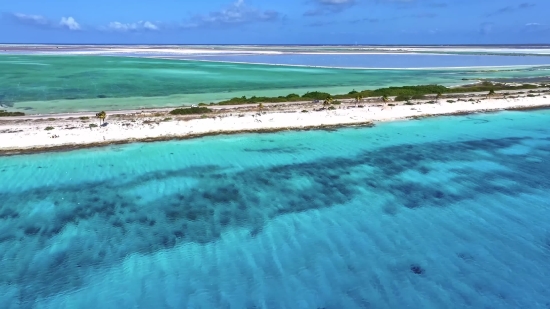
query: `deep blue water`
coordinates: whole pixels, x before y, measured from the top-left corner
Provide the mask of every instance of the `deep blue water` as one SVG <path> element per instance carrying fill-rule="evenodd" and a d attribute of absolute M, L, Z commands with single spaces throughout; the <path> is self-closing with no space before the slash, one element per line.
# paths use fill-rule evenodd
<path fill-rule="evenodd" d="M 354 68 L 441 68 L 464 67 L 476 67 L 534 65 L 550 65 L 550 56 L 507 56 L 485 55 L 447 55 L 425 54 L 310 54 L 250 55 L 228 55 L 198 56 L 186 56 L 181 58 L 189 59 L 218 61 L 271 64 L 284 65 L 293 65 Z"/>
<path fill-rule="evenodd" d="M 550 110 L 438 118 L 382 124 L 372 128 L 209 137 L 195 140 L 131 145 L 0 158 L 0 303 L 2 308 L 550 308 L 550 264 Z"/>

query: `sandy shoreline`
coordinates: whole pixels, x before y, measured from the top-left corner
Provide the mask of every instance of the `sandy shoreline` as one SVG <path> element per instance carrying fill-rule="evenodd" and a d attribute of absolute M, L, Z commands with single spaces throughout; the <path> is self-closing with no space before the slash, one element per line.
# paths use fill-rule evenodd
<path fill-rule="evenodd" d="M 140 53 L 159 53 L 179 55 L 209 54 L 216 55 L 225 54 L 229 55 L 241 53 L 266 55 L 273 54 L 325 54 L 329 55 L 336 54 L 405 54 L 424 53 L 433 54 L 444 53 L 459 54 L 464 53 L 489 54 L 512 54 L 545 55 L 550 54 L 550 48 L 545 46 L 526 48 L 475 46 L 450 46 L 446 47 L 436 46 L 371 46 L 367 45 L 329 46 L 300 46 L 270 45 L 266 46 L 256 45 L 85 45 L 70 45 L 30 44 L 0 44 L 0 51 L 9 52 L 34 52 L 48 54 L 100 55 L 108 53 L 113 54 Z"/>
<path fill-rule="evenodd" d="M 527 109 L 550 108 L 550 97 L 540 95 L 533 97 L 483 99 L 479 98 L 448 103 L 446 99 L 436 103 L 417 102 L 413 105 L 403 105 L 390 106 L 380 103 L 359 103 L 363 108 L 351 102 L 333 106 L 335 110 L 322 110 L 321 104 L 283 105 L 267 104 L 262 113 L 258 112 L 255 105 L 237 109 L 216 110 L 205 116 L 172 116 L 165 113 L 132 113 L 124 115 L 112 115 L 107 117 L 106 126 L 90 127 L 99 124 L 99 120 L 89 117 L 51 118 L 7 120 L 0 119 L 0 155 L 8 155 L 38 152 L 67 150 L 103 146 L 113 144 L 195 138 L 211 135 L 244 133 L 251 132 L 274 132 L 288 130 L 330 129 L 346 126 L 372 126 L 377 122 L 403 120 L 437 116 L 454 115 L 515 109 Z"/>

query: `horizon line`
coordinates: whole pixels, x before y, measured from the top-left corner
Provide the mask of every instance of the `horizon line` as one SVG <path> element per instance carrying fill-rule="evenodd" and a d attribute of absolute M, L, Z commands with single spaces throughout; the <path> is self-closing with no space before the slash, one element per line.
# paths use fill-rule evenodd
<path fill-rule="evenodd" d="M 0 45 L 29 45 L 74 46 L 90 45 L 97 46 L 177 46 L 382 46 L 405 47 L 424 46 L 435 47 L 458 46 L 469 46 L 467 47 L 476 46 L 539 46 L 543 47 L 546 46 L 550 47 L 550 43 L 503 43 L 481 44 L 293 44 L 275 43 L 263 44 L 241 43 L 226 44 L 216 43 L 206 44 L 208 43 L 157 43 L 153 44 L 149 43 L 29 43 L 18 43 L 0 42 Z"/>

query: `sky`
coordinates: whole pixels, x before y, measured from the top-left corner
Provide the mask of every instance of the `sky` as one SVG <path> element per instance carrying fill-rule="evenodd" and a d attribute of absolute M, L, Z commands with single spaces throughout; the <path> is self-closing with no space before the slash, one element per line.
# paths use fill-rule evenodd
<path fill-rule="evenodd" d="M 107 44 L 534 44 L 550 44 L 550 0 L 538 0 L 517 1 L 509 0 L 273 0 L 164 0 L 147 1 L 123 0 L 82 0 L 60 1 L 20 0 L 15 1 L 1 0 L 0 11 L 0 43 Z"/>

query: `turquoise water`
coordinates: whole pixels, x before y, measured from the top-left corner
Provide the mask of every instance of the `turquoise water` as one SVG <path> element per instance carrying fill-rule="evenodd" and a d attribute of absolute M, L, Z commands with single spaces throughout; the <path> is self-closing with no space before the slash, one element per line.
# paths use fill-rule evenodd
<path fill-rule="evenodd" d="M 0 157 L 0 263 L 0 302 L 3 308 L 433 308 L 547 308 L 550 304 L 550 196 L 550 110 L 439 118 L 382 124 L 369 128 L 209 137 L 193 140 L 119 146 L 67 152 Z"/>
<path fill-rule="evenodd" d="M 244 64 L 139 58 L 96 56 L 0 55 L 0 108 L 32 114 L 40 114 L 70 112 L 184 106 L 203 102 L 208 103 L 244 96 L 278 96 L 292 93 L 303 94 L 309 91 L 323 91 L 335 94 L 347 93 L 353 90 L 373 89 L 392 86 L 427 84 L 438 84 L 450 86 L 468 83 L 480 78 L 524 78 L 548 76 L 550 70 L 548 66 L 527 67 L 411 70 L 405 69 L 380 70 L 376 69 L 344 69 Z M 434 66 L 438 58 L 423 57 Z M 381 66 L 390 67 L 396 63 L 389 61 L 385 63 L 380 62 Z M 339 61 L 348 61 L 350 65 L 355 65 L 343 54 Z M 504 57 L 508 59 L 522 59 L 527 57 Z M 538 59 L 550 59 L 547 57 L 534 57 Z"/>
<path fill-rule="evenodd" d="M 268 55 L 229 55 L 190 56 L 182 57 L 188 59 L 193 59 L 215 61 L 220 61 L 287 65 L 302 65 L 328 67 L 371 68 L 392 68 L 396 69 L 411 68 L 437 68 L 470 67 L 511 66 L 529 66 L 550 65 L 550 56 L 508 56 L 486 55 L 445 55 L 423 54 L 290 54 Z"/>

